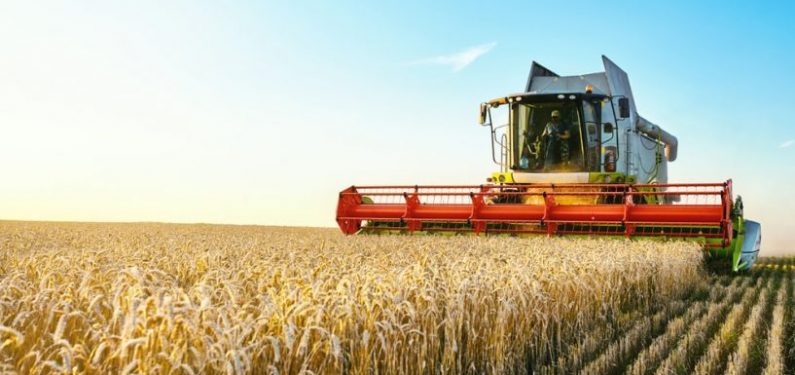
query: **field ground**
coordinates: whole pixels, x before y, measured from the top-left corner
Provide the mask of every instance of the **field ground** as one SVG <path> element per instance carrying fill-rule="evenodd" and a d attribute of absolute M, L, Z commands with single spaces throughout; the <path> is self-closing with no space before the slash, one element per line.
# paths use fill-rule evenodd
<path fill-rule="evenodd" d="M 752 271 L 740 275 L 710 274 L 702 268 L 700 249 L 692 243 L 570 239 L 376 236 L 345 237 L 333 230 L 244 226 L 0 222 L 0 373 L 302 373 L 419 374 L 430 373 L 655 374 L 795 374 L 795 258 L 762 258 Z"/>

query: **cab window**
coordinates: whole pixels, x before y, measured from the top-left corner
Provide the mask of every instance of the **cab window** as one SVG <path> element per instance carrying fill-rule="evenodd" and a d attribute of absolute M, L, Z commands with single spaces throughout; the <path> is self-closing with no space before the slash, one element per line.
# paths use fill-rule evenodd
<path fill-rule="evenodd" d="M 563 172 L 586 171 L 586 162 L 582 131 L 583 123 L 579 106 L 573 101 L 557 102 L 515 103 L 512 107 L 512 115 L 514 154 L 514 169 L 535 172 Z"/>

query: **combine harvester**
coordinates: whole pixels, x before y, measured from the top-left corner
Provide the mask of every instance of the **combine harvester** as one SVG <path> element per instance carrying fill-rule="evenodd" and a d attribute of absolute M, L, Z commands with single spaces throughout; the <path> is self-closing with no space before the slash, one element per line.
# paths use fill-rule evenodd
<path fill-rule="evenodd" d="M 742 198 L 733 199 L 731 180 L 719 183 L 667 183 L 667 163 L 676 160 L 678 139 L 637 113 L 627 74 L 604 55 L 604 72 L 562 77 L 537 63 L 532 64 L 525 92 L 491 100 L 480 105 L 480 124 L 491 128 L 492 158 L 501 168 L 488 179 L 489 184 L 469 186 L 351 186 L 340 193 L 336 216 L 339 227 L 346 234 L 373 232 L 465 232 L 477 234 L 525 234 L 590 236 L 597 235 L 637 238 L 685 238 L 701 243 L 711 257 L 730 261 L 733 271 L 750 269 L 760 249 L 761 227 L 759 223 L 744 219 Z M 494 127 L 491 110 L 501 107 L 508 109 L 508 124 Z"/>

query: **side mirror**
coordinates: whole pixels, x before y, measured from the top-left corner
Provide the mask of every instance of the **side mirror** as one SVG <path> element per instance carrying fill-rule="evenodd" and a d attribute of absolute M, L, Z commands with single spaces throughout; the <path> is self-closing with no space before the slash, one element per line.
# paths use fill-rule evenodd
<path fill-rule="evenodd" d="M 630 108 L 629 99 L 625 97 L 621 98 L 619 98 L 618 102 L 619 110 L 619 114 L 621 118 L 626 118 L 630 117 Z"/>
<path fill-rule="evenodd" d="M 479 117 L 479 124 L 481 125 L 485 125 L 487 117 L 488 105 L 487 103 L 482 103 L 480 104 Z"/>
<path fill-rule="evenodd" d="M 603 129 L 604 133 L 611 133 L 614 131 L 614 127 L 613 124 L 608 122 L 603 124 Z"/>

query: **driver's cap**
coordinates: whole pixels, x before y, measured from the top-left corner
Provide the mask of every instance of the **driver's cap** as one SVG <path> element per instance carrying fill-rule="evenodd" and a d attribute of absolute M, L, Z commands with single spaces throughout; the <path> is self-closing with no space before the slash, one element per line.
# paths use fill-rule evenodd
<path fill-rule="evenodd" d="M 551 113 L 551 117 L 560 117 L 560 111 L 558 110 L 553 110 Z"/>

